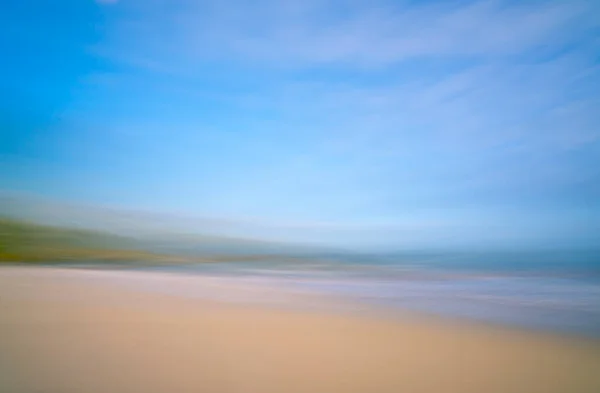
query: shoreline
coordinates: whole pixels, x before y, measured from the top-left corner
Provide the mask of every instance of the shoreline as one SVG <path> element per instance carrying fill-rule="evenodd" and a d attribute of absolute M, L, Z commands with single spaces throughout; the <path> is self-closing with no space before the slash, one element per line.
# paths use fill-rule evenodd
<path fill-rule="evenodd" d="M 255 305 L 297 310 L 378 315 L 387 319 L 397 317 L 426 318 L 444 322 L 475 324 L 488 327 L 595 340 L 600 340 L 600 334 L 597 305 L 585 322 L 576 318 L 569 319 L 565 309 L 544 308 L 535 304 L 540 300 L 547 302 L 569 300 L 555 297 L 530 299 L 524 298 L 498 298 L 511 303 L 488 301 L 484 303 L 473 303 L 473 294 L 484 298 L 482 294 L 464 293 L 467 289 L 448 294 L 452 296 L 459 294 L 460 298 L 446 298 L 434 293 L 438 297 L 429 299 L 428 309 L 417 302 L 425 295 L 431 295 L 432 285 L 458 282 L 450 278 L 425 279 L 409 276 L 397 281 L 372 281 L 368 278 L 337 277 L 283 276 L 263 274 L 259 271 L 239 274 L 235 272 L 220 271 L 188 271 L 184 269 L 145 269 L 131 268 L 115 269 L 90 266 L 30 266 L 17 265 L 3 269 L 48 269 L 58 275 L 77 276 L 79 280 L 116 284 L 121 288 L 170 295 L 183 298 L 213 301 L 245 305 Z M 391 289 L 388 285 L 413 286 L 408 292 L 399 292 L 408 298 L 389 298 L 352 293 L 351 285 L 359 284 L 364 289 Z M 528 279 L 523 277 L 458 276 L 453 278 L 465 283 L 473 282 L 486 285 L 509 279 L 513 284 Z M 533 312 L 552 311 L 542 320 L 535 320 Z M 332 287 L 348 285 L 345 290 L 339 291 Z M 524 281 L 533 288 L 535 282 Z M 518 312 L 529 311 L 519 318 Z M 469 310 L 469 306 L 476 306 L 475 311 Z M 561 287 L 550 289 L 565 291 Z M 508 288 L 501 289 L 509 295 Z M 503 310 L 513 314 L 502 314 Z M 451 308 L 457 306 L 463 309 Z"/>
<path fill-rule="evenodd" d="M 595 392 L 600 383 L 600 341 L 493 326 L 413 313 L 392 314 L 377 310 L 366 312 L 332 312 L 328 307 L 340 305 L 334 299 L 290 295 L 282 296 L 282 292 L 195 277 L 167 276 L 163 273 L 94 271 L 48 268 L 0 268 L 0 391 L 25 393 L 44 392 L 90 393 L 169 392 L 396 392 L 400 391 L 447 392 Z M 131 283 L 146 285 L 153 280 L 181 286 L 201 284 L 226 294 L 246 295 L 253 293 L 276 303 L 271 305 L 189 298 L 145 290 Z M 311 307 L 300 309 L 285 306 L 293 301 L 303 301 Z"/>

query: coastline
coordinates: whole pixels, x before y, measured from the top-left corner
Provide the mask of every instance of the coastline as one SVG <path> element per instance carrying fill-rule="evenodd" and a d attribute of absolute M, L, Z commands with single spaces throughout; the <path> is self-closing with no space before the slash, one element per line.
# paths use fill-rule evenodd
<path fill-rule="evenodd" d="M 314 310 L 321 308 L 333 312 L 353 312 L 372 313 L 377 309 L 386 316 L 397 315 L 404 317 L 408 314 L 454 320 L 525 330 L 600 339 L 600 286 L 598 282 L 564 277 L 523 276 L 517 273 L 500 275 L 461 272 L 441 274 L 427 270 L 404 272 L 384 271 L 374 274 L 341 270 L 333 271 L 320 267 L 298 271 L 285 266 L 256 266 L 250 262 L 234 266 L 227 264 L 208 268 L 205 264 L 197 267 L 146 268 L 114 269 L 85 265 L 76 268 L 88 273 L 79 273 L 78 278 L 105 278 L 107 282 L 146 291 L 173 295 L 188 298 L 215 300 L 244 304 L 254 304 Z M 65 271 L 75 270 L 71 264 Z M 227 291 L 222 290 L 223 286 L 229 287 Z"/>
<path fill-rule="evenodd" d="M 168 392 L 172 391 L 259 392 L 297 391 L 302 392 L 431 391 L 460 392 L 496 391 L 501 392 L 594 392 L 600 385 L 600 341 L 589 340 L 408 313 L 401 317 L 375 312 L 330 312 L 343 304 L 335 299 L 261 286 L 250 283 L 242 284 L 196 276 L 144 272 L 76 270 L 47 267 L 1 267 L 0 275 L 0 391 L 19 392 Z M 163 288 L 203 287 L 223 297 L 202 299 L 154 289 L 158 283 Z"/>

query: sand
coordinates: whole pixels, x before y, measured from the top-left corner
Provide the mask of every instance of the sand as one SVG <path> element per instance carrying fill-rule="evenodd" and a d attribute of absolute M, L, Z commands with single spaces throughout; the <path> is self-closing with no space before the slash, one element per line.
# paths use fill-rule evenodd
<path fill-rule="evenodd" d="M 136 280 L 173 280 L 172 276 L 150 273 L 91 272 L 48 268 L 2 267 L 0 271 L 0 393 L 84 393 L 287 392 L 462 392 L 600 392 L 600 345 L 598 341 L 494 327 L 427 317 L 398 317 L 314 311 L 186 298 L 149 292 L 135 287 L 116 284 L 115 277 L 135 276 Z M 195 280 L 197 286 L 211 285 L 205 278 L 195 276 L 184 281 Z M 264 290 L 265 297 L 278 297 L 273 291 Z M 221 291 L 237 291 L 234 287 L 222 286 Z"/>

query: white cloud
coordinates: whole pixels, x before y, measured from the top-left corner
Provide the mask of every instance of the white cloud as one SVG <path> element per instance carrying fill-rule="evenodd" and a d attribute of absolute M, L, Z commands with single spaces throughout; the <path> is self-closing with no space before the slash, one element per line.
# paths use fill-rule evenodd
<path fill-rule="evenodd" d="M 574 2 L 513 2 L 486 0 L 463 3 L 436 2 L 419 5 L 406 3 L 354 1 L 346 4 L 335 1 L 318 2 L 297 0 L 287 1 L 272 0 L 249 2 L 171 1 L 167 2 L 139 0 L 129 5 L 133 18 L 119 21 L 115 27 L 114 45 L 121 45 L 122 55 L 133 50 L 147 63 L 170 56 L 175 59 L 221 59 L 298 67 L 333 64 L 351 66 L 386 66 L 411 58 L 427 56 L 499 56 L 517 54 L 523 51 L 568 42 L 571 36 L 598 22 L 590 14 L 597 10 L 593 2 L 582 0 Z"/>
<path fill-rule="evenodd" d="M 235 117 L 242 113 L 244 130 L 273 129 L 266 147 L 257 142 L 248 147 L 248 157 L 261 155 L 273 158 L 255 165 L 229 166 L 230 174 L 210 186 L 220 205 L 240 214 L 245 212 L 311 220 L 327 220 L 368 211 L 375 216 L 395 204 L 396 214 L 406 207 L 427 206 L 427 197 L 433 195 L 436 203 L 451 203 L 458 193 L 512 190 L 537 183 L 566 182 L 588 176 L 591 170 L 568 162 L 564 152 L 596 143 L 600 137 L 600 120 L 594 110 L 599 103 L 594 89 L 600 85 L 600 70 L 592 64 L 599 45 L 590 35 L 598 25 L 595 1 L 499 1 L 402 3 L 334 2 L 283 1 L 233 2 L 134 0 L 120 3 L 123 7 L 99 51 L 144 72 L 125 83 L 123 91 L 143 100 L 153 92 L 162 99 L 191 105 L 198 96 L 212 95 L 225 115 Z M 198 68 L 206 63 L 240 70 L 251 78 L 256 70 L 272 72 L 268 85 L 240 91 L 197 88 L 193 82 L 200 79 Z M 303 72 L 317 69 L 328 71 L 335 77 L 297 77 Z M 433 72 L 413 64 L 423 60 L 440 65 Z M 269 113 L 271 118 L 253 117 L 253 113 Z M 465 63 L 460 67 L 452 67 L 457 58 Z M 164 77 L 148 79 L 148 73 Z"/>

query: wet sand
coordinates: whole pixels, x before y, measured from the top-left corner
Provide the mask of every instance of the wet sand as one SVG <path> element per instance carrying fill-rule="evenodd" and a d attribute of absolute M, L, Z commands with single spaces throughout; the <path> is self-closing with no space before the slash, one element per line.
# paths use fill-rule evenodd
<path fill-rule="evenodd" d="M 151 292 L 119 283 L 119 276 L 139 282 L 164 280 L 169 285 L 216 286 L 204 277 L 177 278 L 159 273 L 102 272 L 41 268 L 1 267 L 0 272 L 0 393 L 11 393 L 262 392 L 447 392 L 600 392 L 600 342 L 593 340 L 480 325 L 431 317 L 409 317 L 327 312 L 323 309 L 310 311 L 269 305 L 268 299 L 279 305 L 291 300 L 310 304 L 326 304 L 332 300 L 281 293 L 268 289 L 217 285 L 225 293 L 253 293 L 266 301 L 244 304 L 194 299 Z"/>

